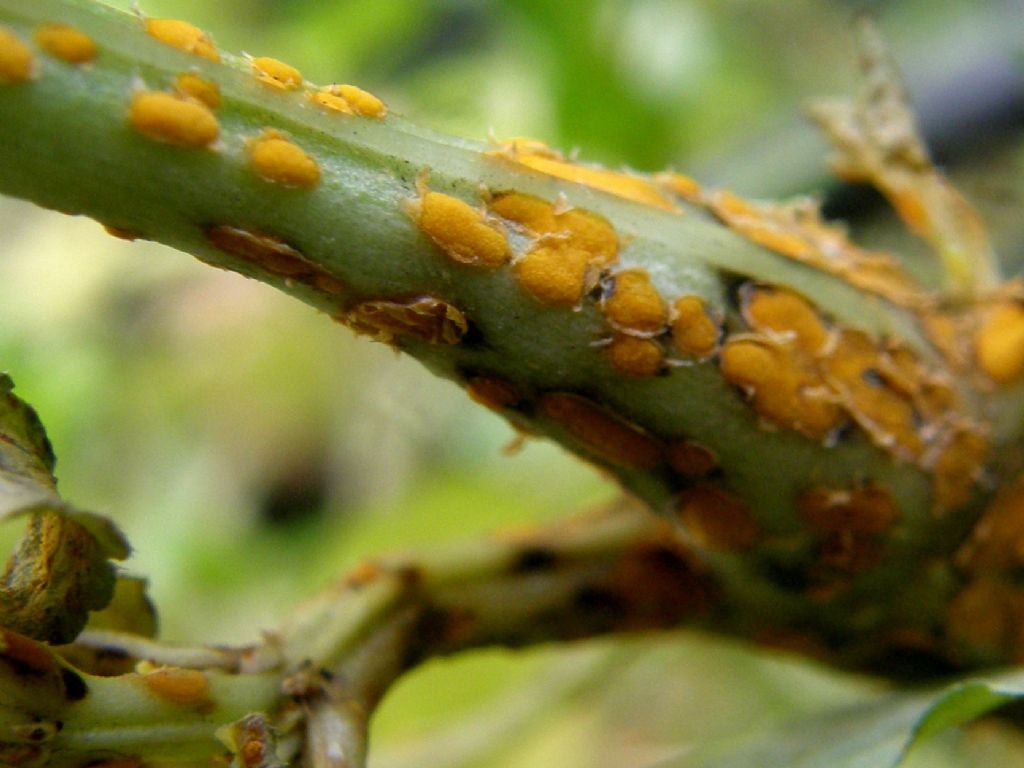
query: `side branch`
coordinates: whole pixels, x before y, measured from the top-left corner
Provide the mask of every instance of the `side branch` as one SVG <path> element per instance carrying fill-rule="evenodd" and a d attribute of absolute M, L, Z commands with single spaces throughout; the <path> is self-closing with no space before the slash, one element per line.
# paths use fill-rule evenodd
<path fill-rule="evenodd" d="M 303 744 L 309 752 L 340 750 L 346 760 L 313 764 L 355 766 L 363 763 L 368 718 L 386 689 L 404 671 L 428 658 L 468 648 L 497 644 L 510 646 L 587 637 L 605 633 L 714 623 L 715 585 L 701 564 L 665 524 L 630 506 L 542 530 L 488 539 L 446 553 L 367 563 L 299 611 L 298 615 L 258 647 L 239 649 L 174 648 L 130 635 L 86 631 L 75 644 L 54 650 L 7 631 L 0 647 L 0 756 L 32 755 L 66 761 L 121 757 L 149 760 L 214 757 L 225 750 L 273 749 L 286 761 Z"/>

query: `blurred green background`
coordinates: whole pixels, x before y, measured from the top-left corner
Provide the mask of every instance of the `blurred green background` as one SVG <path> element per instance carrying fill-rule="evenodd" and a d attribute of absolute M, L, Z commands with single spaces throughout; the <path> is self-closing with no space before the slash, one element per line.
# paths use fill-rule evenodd
<path fill-rule="evenodd" d="M 110 239 L 96 224 L 0 199 L 0 366 L 15 378 L 18 393 L 38 408 L 55 446 L 62 493 L 76 504 L 112 515 L 136 547 L 128 569 L 148 577 L 168 641 L 248 642 L 361 558 L 384 551 L 429 547 L 510 524 L 552 519 L 614 496 L 610 483 L 550 445 L 531 441 L 509 457 L 501 451 L 515 436 L 506 424 L 382 345 L 370 344 L 266 286 L 214 270 L 159 245 Z M 941 158 L 964 178 L 993 225 L 1004 257 L 1016 265 L 1024 238 L 1019 189 L 1024 154 L 1020 142 L 1020 2 L 789 2 L 685 0 L 376 0 L 372 3 L 317 0 L 144 0 L 144 13 L 188 19 L 210 31 L 223 49 L 286 59 L 313 82 L 356 82 L 414 121 L 463 136 L 530 136 L 610 165 L 655 170 L 670 166 L 752 195 L 832 191 L 831 205 L 869 239 L 913 249 L 864 190 L 836 190 L 825 176 L 824 145 L 799 118 L 800 104 L 811 96 L 849 94 L 857 73 L 849 20 L 860 9 L 873 10 L 907 74 Z M 879 686 L 787 659 L 768 657 L 710 638 L 682 633 L 512 653 L 493 651 L 427 664 L 390 694 L 375 725 L 373 766 L 643 766 L 717 738 L 725 743 L 793 715 L 861 698 Z M 996 765 L 1004 761 L 1013 740 L 986 724 L 919 754 L 919 765 Z"/>

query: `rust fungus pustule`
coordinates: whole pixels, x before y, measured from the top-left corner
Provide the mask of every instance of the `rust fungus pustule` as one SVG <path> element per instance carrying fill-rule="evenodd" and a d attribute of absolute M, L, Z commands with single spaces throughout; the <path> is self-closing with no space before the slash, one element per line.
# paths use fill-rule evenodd
<path fill-rule="evenodd" d="M 197 56 L 216 62 L 220 62 L 220 55 L 211 37 L 201 30 L 188 22 L 172 19 L 157 19 L 151 18 L 143 20 L 145 31 L 154 38 L 167 45 Z"/>
<path fill-rule="evenodd" d="M 748 507 L 740 498 L 719 488 L 708 486 L 699 486 L 683 491 L 677 504 L 676 513 L 685 530 L 700 547 L 716 551 L 736 552 L 748 549 L 756 543 L 760 530 Z"/>
<path fill-rule="evenodd" d="M 987 662 L 1019 662 L 1024 660 L 1024 640 L 1019 629 L 1024 621 L 1024 590 L 1012 582 L 993 576 L 982 576 L 968 583 L 950 602 L 947 609 L 947 631 L 953 643 L 974 662 L 980 657 Z"/>
<path fill-rule="evenodd" d="M 554 233 L 559 230 L 553 204 L 538 197 L 517 192 L 503 192 L 492 197 L 488 204 L 490 211 L 498 216 L 518 225 L 528 233 L 534 235 Z"/>
<path fill-rule="evenodd" d="M 87 34 L 69 25 L 61 23 L 45 23 L 37 27 L 34 33 L 35 42 L 40 48 L 53 57 L 72 64 L 84 64 L 93 61 L 97 54 L 97 47 L 95 41 Z"/>
<path fill-rule="evenodd" d="M 718 468 L 718 460 L 714 452 L 709 448 L 697 442 L 689 440 L 683 440 L 668 444 L 666 456 L 670 467 L 678 474 L 687 478 L 698 478 L 708 476 Z"/>
<path fill-rule="evenodd" d="M 302 87 L 303 79 L 300 71 L 291 65 L 271 57 L 254 57 L 250 62 L 254 73 L 260 82 L 277 89 L 284 90 L 297 90 Z"/>
<path fill-rule="evenodd" d="M 387 109 L 383 101 L 373 94 L 356 86 L 348 84 L 340 84 L 335 86 L 337 94 L 345 98 L 356 115 L 378 119 L 384 118 L 387 113 Z"/>
<path fill-rule="evenodd" d="M 671 193 L 692 203 L 703 203 L 703 191 L 699 183 L 689 176 L 671 171 L 656 174 L 654 181 Z"/>
<path fill-rule="evenodd" d="M 575 306 L 596 283 L 601 271 L 618 259 L 618 237 L 607 220 L 590 212 L 574 208 L 559 209 L 553 204 L 536 197 L 516 192 L 508 192 L 494 196 L 489 204 L 489 210 L 536 240 L 515 263 L 515 274 L 523 288 L 541 303 L 549 305 Z"/>
<path fill-rule="evenodd" d="M 642 336 L 653 336 L 662 332 L 668 321 L 668 311 L 660 295 L 652 283 L 648 274 L 645 270 L 637 268 L 622 271 L 612 276 L 607 290 L 601 301 L 601 310 L 607 321 L 618 330 L 626 334 Z"/>
<path fill-rule="evenodd" d="M 473 376 L 466 383 L 467 394 L 476 402 L 492 410 L 499 411 L 513 407 L 522 402 L 523 398 L 516 386 L 507 380 L 491 376 Z"/>
<path fill-rule="evenodd" d="M 352 107 L 345 98 L 335 92 L 336 86 L 331 85 L 329 86 L 324 86 L 309 92 L 307 98 L 313 103 L 328 110 L 348 115 L 354 115 L 355 113 Z"/>
<path fill-rule="evenodd" d="M 679 297 L 672 306 L 670 318 L 672 338 L 676 349 L 686 357 L 704 359 L 710 356 L 716 351 L 721 333 L 721 328 L 709 315 L 706 303 L 702 297 L 694 295 Z"/>
<path fill-rule="evenodd" d="M 796 501 L 797 512 L 819 541 L 821 567 L 849 573 L 860 572 L 876 564 L 880 555 L 883 538 L 899 517 L 899 510 L 888 491 L 877 485 L 866 484 L 847 489 L 823 488 L 809 488 L 800 493 Z"/>
<path fill-rule="evenodd" d="M 278 237 L 254 230 L 250 230 L 228 225 L 215 225 L 205 228 L 204 233 L 207 240 L 217 248 L 253 264 L 271 274 L 308 285 L 319 291 L 335 297 L 345 291 L 343 283 L 318 265 L 310 261 L 296 248 Z"/>
<path fill-rule="evenodd" d="M 590 258 L 586 251 L 558 241 L 539 243 L 530 249 L 515 263 L 514 273 L 522 287 L 532 296 L 543 304 L 558 306 L 574 306 L 580 302 L 587 289 Z"/>
<path fill-rule="evenodd" d="M 218 139 L 220 127 L 217 119 L 207 106 L 191 99 L 160 91 L 139 91 L 133 95 L 128 114 L 129 124 L 139 133 L 152 140 L 181 147 L 198 148 L 208 147 Z"/>
<path fill-rule="evenodd" d="M 34 59 L 31 51 L 27 45 L 7 27 L 0 25 L 0 85 L 11 85 L 29 80 L 33 76 L 34 68 Z"/>
<path fill-rule="evenodd" d="M 661 192 L 657 185 L 645 178 L 629 173 L 611 171 L 606 169 L 567 161 L 562 156 L 539 141 L 524 139 L 515 139 L 503 143 L 489 154 L 527 167 L 544 174 L 600 190 L 625 199 L 673 212 L 679 211 L 672 201 Z"/>
<path fill-rule="evenodd" d="M 806 353 L 815 354 L 823 348 L 828 340 L 828 330 L 814 307 L 806 300 L 791 291 L 762 285 L 747 284 L 741 290 L 741 307 L 744 318 L 753 328 L 778 340 L 790 342 Z"/>
<path fill-rule="evenodd" d="M 720 368 L 726 380 L 744 390 L 752 400 L 759 415 L 769 423 L 798 431 L 809 437 L 819 439 L 825 438 L 844 421 L 843 413 L 833 400 L 832 394 L 814 370 L 790 348 L 763 337 L 739 335 L 728 340 L 721 349 Z"/>
<path fill-rule="evenodd" d="M 989 452 L 989 440 L 975 425 L 963 424 L 951 426 L 935 441 L 936 447 L 925 458 L 925 464 L 930 467 L 933 475 L 932 482 L 933 500 L 936 512 L 940 514 L 960 507 L 970 500 L 974 485 L 984 476 L 985 462 Z"/>
<path fill-rule="evenodd" d="M 483 212 L 458 198 L 429 190 L 422 180 L 417 185 L 419 197 L 404 201 L 404 209 L 419 229 L 453 260 L 469 266 L 493 269 L 504 264 L 512 257 L 506 234 L 500 224 L 489 220 Z"/>
<path fill-rule="evenodd" d="M 195 73 L 187 72 L 178 75 L 175 79 L 173 87 L 175 92 L 182 96 L 196 100 L 212 110 L 216 110 L 220 108 L 222 101 L 220 90 L 216 82 L 207 79 Z"/>
<path fill-rule="evenodd" d="M 976 360 L 982 371 L 999 384 L 1005 385 L 1019 381 L 1024 370 L 1024 308 L 1018 302 L 1004 302 L 997 305 L 986 314 L 974 338 Z"/>
<path fill-rule="evenodd" d="M 901 458 L 911 461 L 922 455 L 925 445 L 917 425 L 921 414 L 912 400 L 890 384 L 882 374 L 883 354 L 876 344 L 863 332 L 850 329 L 839 329 L 822 364 L 825 379 L 838 397 L 838 401 L 862 429 L 870 435 L 874 442 Z"/>
<path fill-rule="evenodd" d="M 618 237 L 612 225 L 603 217 L 590 211 L 561 204 L 554 204 L 537 197 L 517 192 L 506 192 L 494 196 L 489 203 L 489 210 L 547 245 L 560 245 L 586 251 L 590 263 L 599 268 L 610 266 L 617 260 L 619 245 Z"/>
<path fill-rule="evenodd" d="M 662 463 L 665 448 L 661 442 L 638 427 L 600 407 L 591 401 L 576 394 L 555 392 L 542 395 L 538 404 L 540 413 L 556 423 L 598 457 L 616 465 L 650 470 Z"/>
<path fill-rule="evenodd" d="M 384 118 L 388 112 L 384 103 L 376 96 L 356 86 L 347 84 L 333 84 L 316 89 L 309 93 L 309 100 L 327 109 L 347 114 L 378 119 Z"/>
<path fill-rule="evenodd" d="M 744 200 L 729 191 L 720 191 L 708 197 L 706 201 L 711 211 L 730 228 L 749 240 L 783 256 L 839 277 L 853 286 L 903 306 L 924 309 L 934 304 L 934 299 L 905 271 L 900 263 L 890 255 L 863 250 L 849 241 L 842 229 L 828 224 L 822 219 L 817 203 L 806 199 L 784 204 L 755 203 Z"/>
<path fill-rule="evenodd" d="M 633 378 L 643 378 L 655 376 L 663 369 L 664 355 L 660 345 L 652 339 L 636 337 L 617 333 L 603 351 L 606 359 L 617 372 Z"/>
<path fill-rule="evenodd" d="M 815 439 L 827 438 L 845 419 L 836 397 L 822 377 L 818 368 L 817 356 L 830 337 L 828 330 L 814 308 L 806 301 L 792 292 L 761 285 L 747 284 L 740 289 L 740 304 L 743 317 L 755 333 L 731 336 L 721 350 L 720 365 L 726 380 L 748 392 L 760 416 L 771 424 L 795 430 Z"/>
<path fill-rule="evenodd" d="M 356 332 L 385 343 L 394 343 L 396 339 L 406 338 L 437 345 L 457 345 L 468 330 L 468 323 L 463 313 L 455 306 L 441 299 L 431 296 L 419 296 L 406 300 L 379 299 L 361 302 L 348 310 L 341 319 Z"/>
<path fill-rule="evenodd" d="M 319 184 L 321 175 L 319 166 L 315 159 L 283 133 L 274 129 L 266 129 L 260 136 L 250 139 L 245 143 L 250 168 L 267 182 L 297 189 L 312 189 Z"/>
<path fill-rule="evenodd" d="M 968 540 L 958 551 L 956 561 L 960 568 L 972 575 L 1014 571 L 1024 567 L 1024 477 L 1019 477 L 1014 481 L 1003 486 L 982 514 L 975 525 Z"/>
<path fill-rule="evenodd" d="M 213 703 L 209 698 L 209 680 L 202 671 L 175 667 L 166 667 L 154 669 L 142 675 L 142 681 L 146 688 L 156 696 L 175 705 L 207 711 L 213 709 Z"/>

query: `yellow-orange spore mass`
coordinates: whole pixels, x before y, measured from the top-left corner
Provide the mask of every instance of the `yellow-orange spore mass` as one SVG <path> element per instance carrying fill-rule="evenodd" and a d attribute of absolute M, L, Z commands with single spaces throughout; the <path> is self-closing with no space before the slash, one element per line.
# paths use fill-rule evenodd
<path fill-rule="evenodd" d="M 787 290 L 756 286 L 743 291 L 742 308 L 745 319 L 754 328 L 780 340 L 791 341 L 803 351 L 813 355 L 823 348 L 828 338 L 828 331 L 813 306 L 801 297 Z"/>
<path fill-rule="evenodd" d="M 672 338 L 676 348 L 683 355 L 700 359 L 708 357 L 716 350 L 721 332 L 719 327 L 708 314 L 706 303 L 703 298 L 695 295 L 679 297 L 672 306 L 671 319 Z"/>
<path fill-rule="evenodd" d="M 266 181 L 288 187 L 310 189 L 317 186 L 320 180 L 320 169 L 315 159 L 281 132 L 269 128 L 261 136 L 249 140 L 246 146 L 250 168 Z"/>
<path fill-rule="evenodd" d="M 354 330 L 384 343 L 391 343 L 403 337 L 437 345 L 453 345 L 459 343 L 468 329 L 468 323 L 463 313 L 452 304 L 432 296 L 420 296 L 406 300 L 393 300 L 385 299 L 364 301 L 351 308 L 342 319 Z"/>
<path fill-rule="evenodd" d="M 492 153 L 533 169 L 541 173 L 597 189 L 619 197 L 673 212 L 678 210 L 671 200 L 661 193 L 657 186 L 645 178 L 625 173 L 565 161 L 549 150 L 541 152 L 533 151 L 521 142 L 511 148 L 507 147 Z"/>
<path fill-rule="evenodd" d="M 354 114 L 361 116 L 380 119 L 386 116 L 387 110 L 383 101 L 374 95 L 356 86 L 347 84 L 331 85 L 332 93 L 344 99 Z"/>
<path fill-rule="evenodd" d="M 208 107 L 191 99 L 184 99 L 173 94 L 157 91 L 140 91 L 133 96 L 129 110 L 128 119 L 130 124 L 136 131 L 152 140 L 183 147 L 200 148 L 210 146 L 219 137 L 219 123 Z"/>
<path fill-rule="evenodd" d="M 660 441 L 644 432 L 640 429 L 581 396 L 569 393 L 547 393 L 538 402 L 540 413 L 558 424 L 596 456 L 616 465 L 644 469 L 654 468 L 663 461 L 664 448 Z"/>
<path fill-rule="evenodd" d="M 614 229 L 606 219 L 591 212 L 576 207 L 555 214 L 555 228 L 551 234 L 566 236 L 571 244 L 584 250 L 589 254 L 590 262 L 601 267 L 607 267 L 614 263 L 618 258 L 619 241 Z"/>
<path fill-rule="evenodd" d="M 626 333 L 641 335 L 654 335 L 660 333 L 666 326 L 668 319 L 668 311 L 661 297 L 651 282 L 647 271 L 640 269 L 630 269 L 614 275 L 610 291 L 601 301 L 601 309 L 606 319 L 616 328 Z"/>
<path fill-rule="evenodd" d="M 868 252 L 852 244 L 841 229 L 827 224 L 821 217 L 817 205 L 809 201 L 782 204 L 750 203 L 727 191 L 721 191 L 707 198 L 709 207 L 725 224 L 742 236 L 779 254 L 841 278 L 857 288 L 881 296 L 900 305 L 923 309 L 934 304 L 933 299 L 889 254 Z"/>
<path fill-rule="evenodd" d="M 685 530 L 701 547 L 716 551 L 736 552 L 748 549 L 756 543 L 760 529 L 746 504 L 736 496 L 718 488 L 699 486 L 688 490 L 681 495 L 677 507 L 677 515 Z"/>
<path fill-rule="evenodd" d="M 76 64 L 84 64 L 92 61 L 97 56 L 97 47 L 95 41 L 88 35 L 69 25 L 60 23 L 46 23 L 41 25 L 35 30 L 34 38 L 38 46 L 52 56 L 69 63 Z"/>
<path fill-rule="evenodd" d="M 502 218 L 520 225 L 534 235 L 552 233 L 558 229 L 553 205 L 549 202 L 537 197 L 516 192 L 509 192 L 495 196 L 489 203 L 489 207 L 492 212 Z"/>
<path fill-rule="evenodd" d="M 198 670 L 170 667 L 158 669 L 143 675 L 142 679 L 147 689 L 160 698 L 180 706 L 205 707 L 211 704 L 208 698 L 209 681 L 205 674 Z"/>
<path fill-rule="evenodd" d="M 573 306 L 579 303 L 588 287 L 589 254 L 585 251 L 556 241 L 547 244 L 541 243 L 528 250 L 515 264 L 514 272 L 523 288 L 543 304 Z"/>
<path fill-rule="evenodd" d="M 599 267 L 606 267 L 617 260 L 619 241 L 614 229 L 606 219 L 589 211 L 577 208 L 557 210 L 554 204 L 533 196 L 511 191 L 497 196 L 488 204 L 492 213 L 516 224 L 532 236 L 551 236 L 544 238 L 546 245 L 562 245 L 579 249 L 588 253 L 588 262 Z"/>
<path fill-rule="evenodd" d="M 814 253 L 814 249 L 806 239 L 771 218 L 752 204 L 727 191 L 721 191 L 711 197 L 711 208 L 726 224 L 752 241 L 758 244 L 789 257 L 800 260 L 809 259 Z"/>
<path fill-rule="evenodd" d="M 998 305 L 987 314 L 974 338 L 977 362 L 983 371 L 999 384 L 1008 384 L 1019 380 L 1024 372 L 1024 307 L 1015 302 L 1005 302 Z"/>
<path fill-rule="evenodd" d="M 924 445 L 917 428 L 918 413 L 912 400 L 902 395 L 887 383 L 880 373 L 882 358 L 878 347 L 861 331 L 843 329 L 838 331 L 829 355 L 822 362 L 825 379 L 836 394 L 840 403 L 861 428 L 865 430 L 877 444 L 907 460 L 912 460 L 921 455 Z"/>
<path fill-rule="evenodd" d="M 687 439 L 669 444 L 667 448 L 666 455 L 669 465 L 677 474 L 689 478 L 697 478 L 704 477 L 712 473 L 718 466 L 717 458 L 711 449 L 699 443 Z"/>
<path fill-rule="evenodd" d="M 216 83 L 191 72 L 178 74 L 174 82 L 174 90 L 180 95 L 191 98 L 203 104 L 213 111 L 220 108 L 222 101 L 219 87 Z"/>
<path fill-rule="evenodd" d="M 8 28 L 0 25 L 0 85 L 9 85 L 29 80 L 33 76 L 34 60 L 31 50 Z"/>
<path fill-rule="evenodd" d="M 983 435 L 974 429 L 966 427 L 954 427 L 945 434 L 931 467 L 933 475 L 932 488 L 936 511 L 940 513 L 958 508 L 970 500 L 973 487 L 981 475 L 989 448 L 988 442 Z"/>
<path fill-rule="evenodd" d="M 500 411 L 515 405 L 522 401 L 522 396 L 516 387 L 512 383 L 500 378 L 489 376 L 475 376 L 468 380 L 466 386 L 467 394 L 476 402 L 492 410 Z"/>
<path fill-rule="evenodd" d="M 309 92 L 308 97 L 310 101 L 326 109 L 349 115 L 355 114 L 350 104 L 341 96 L 334 92 L 334 86 L 325 86 L 316 90 Z"/>
<path fill-rule="evenodd" d="M 484 214 L 463 201 L 452 196 L 427 190 L 421 190 L 421 197 L 408 202 L 406 209 L 412 217 L 418 228 L 455 261 L 471 266 L 494 269 L 506 263 L 511 256 L 506 234 L 499 225 L 488 220 Z"/>
<path fill-rule="evenodd" d="M 251 65 L 256 76 L 259 81 L 274 88 L 282 90 L 298 90 L 302 85 L 303 79 L 300 71 L 291 65 L 271 57 L 256 57 L 251 60 Z"/>
<path fill-rule="evenodd" d="M 146 19 L 144 25 L 146 32 L 152 37 L 167 45 L 197 56 L 216 62 L 220 61 L 220 56 L 212 39 L 204 32 L 188 22 L 172 19 Z"/>
<path fill-rule="evenodd" d="M 703 192 L 699 183 L 689 176 L 675 172 L 666 172 L 656 175 L 655 181 L 674 194 L 692 203 L 701 203 L 703 198 Z"/>
<path fill-rule="evenodd" d="M 664 355 L 660 346 L 653 340 L 646 338 L 640 338 L 618 333 L 604 350 L 605 357 L 615 370 L 624 375 L 635 378 L 644 378 L 657 375 L 662 369 L 664 361 Z"/>
<path fill-rule="evenodd" d="M 793 351 L 762 337 L 738 337 L 728 340 L 721 350 L 720 367 L 726 380 L 748 392 L 759 415 L 770 423 L 799 431 L 812 438 L 824 438 L 844 421 L 842 411 L 831 399 L 831 395 L 815 372 L 807 369 Z"/>

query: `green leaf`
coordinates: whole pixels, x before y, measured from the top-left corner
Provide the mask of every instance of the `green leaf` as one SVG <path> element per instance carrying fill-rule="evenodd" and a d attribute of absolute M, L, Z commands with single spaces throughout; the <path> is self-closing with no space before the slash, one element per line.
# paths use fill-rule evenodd
<path fill-rule="evenodd" d="M 116 571 L 110 559 L 125 559 L 130 550 L 122 534 L 109 520 L 93 513 L 79 511 L 66 504 L 56 492 L 53 451 L 35 410 L 13 394 L 14 384 L 8 376 L 0 373 L 0 520 L 28 515 L 29 526 L 0 578 L 0 625 L 35 639 L 56 643 L 70 642 L 83 628 L 90 612 L 101 609 L 109 603 L 115 589 Z"/>
<path fill-rule="evenodd" d="M 157 633 L 158 621 L 155 608 L 147 593 L 147 580 L 137 577 L 121 576 L 117 579 L 112 599 L 103 610 L 93 613 L 89 618 L 87 627 L 91 630 L 107 630 L 133 634 L 144 637 L 155 637 Z"/>
<path fill-rule="evenodd" d="M 968 723 L 1005 705 L 1024 699 L 1024 672 L 1019 670 L 992 678 L 971 678 L 937 690 L 888 695 L 828 713 L 787 723 L 759 734 L 740 744 L 733 742 L 727 748 L 715 747 L 659 764 L 658 768 L 834 768 L 898 768 L 914 748 L 927 739 L 949 728 Z"/>

